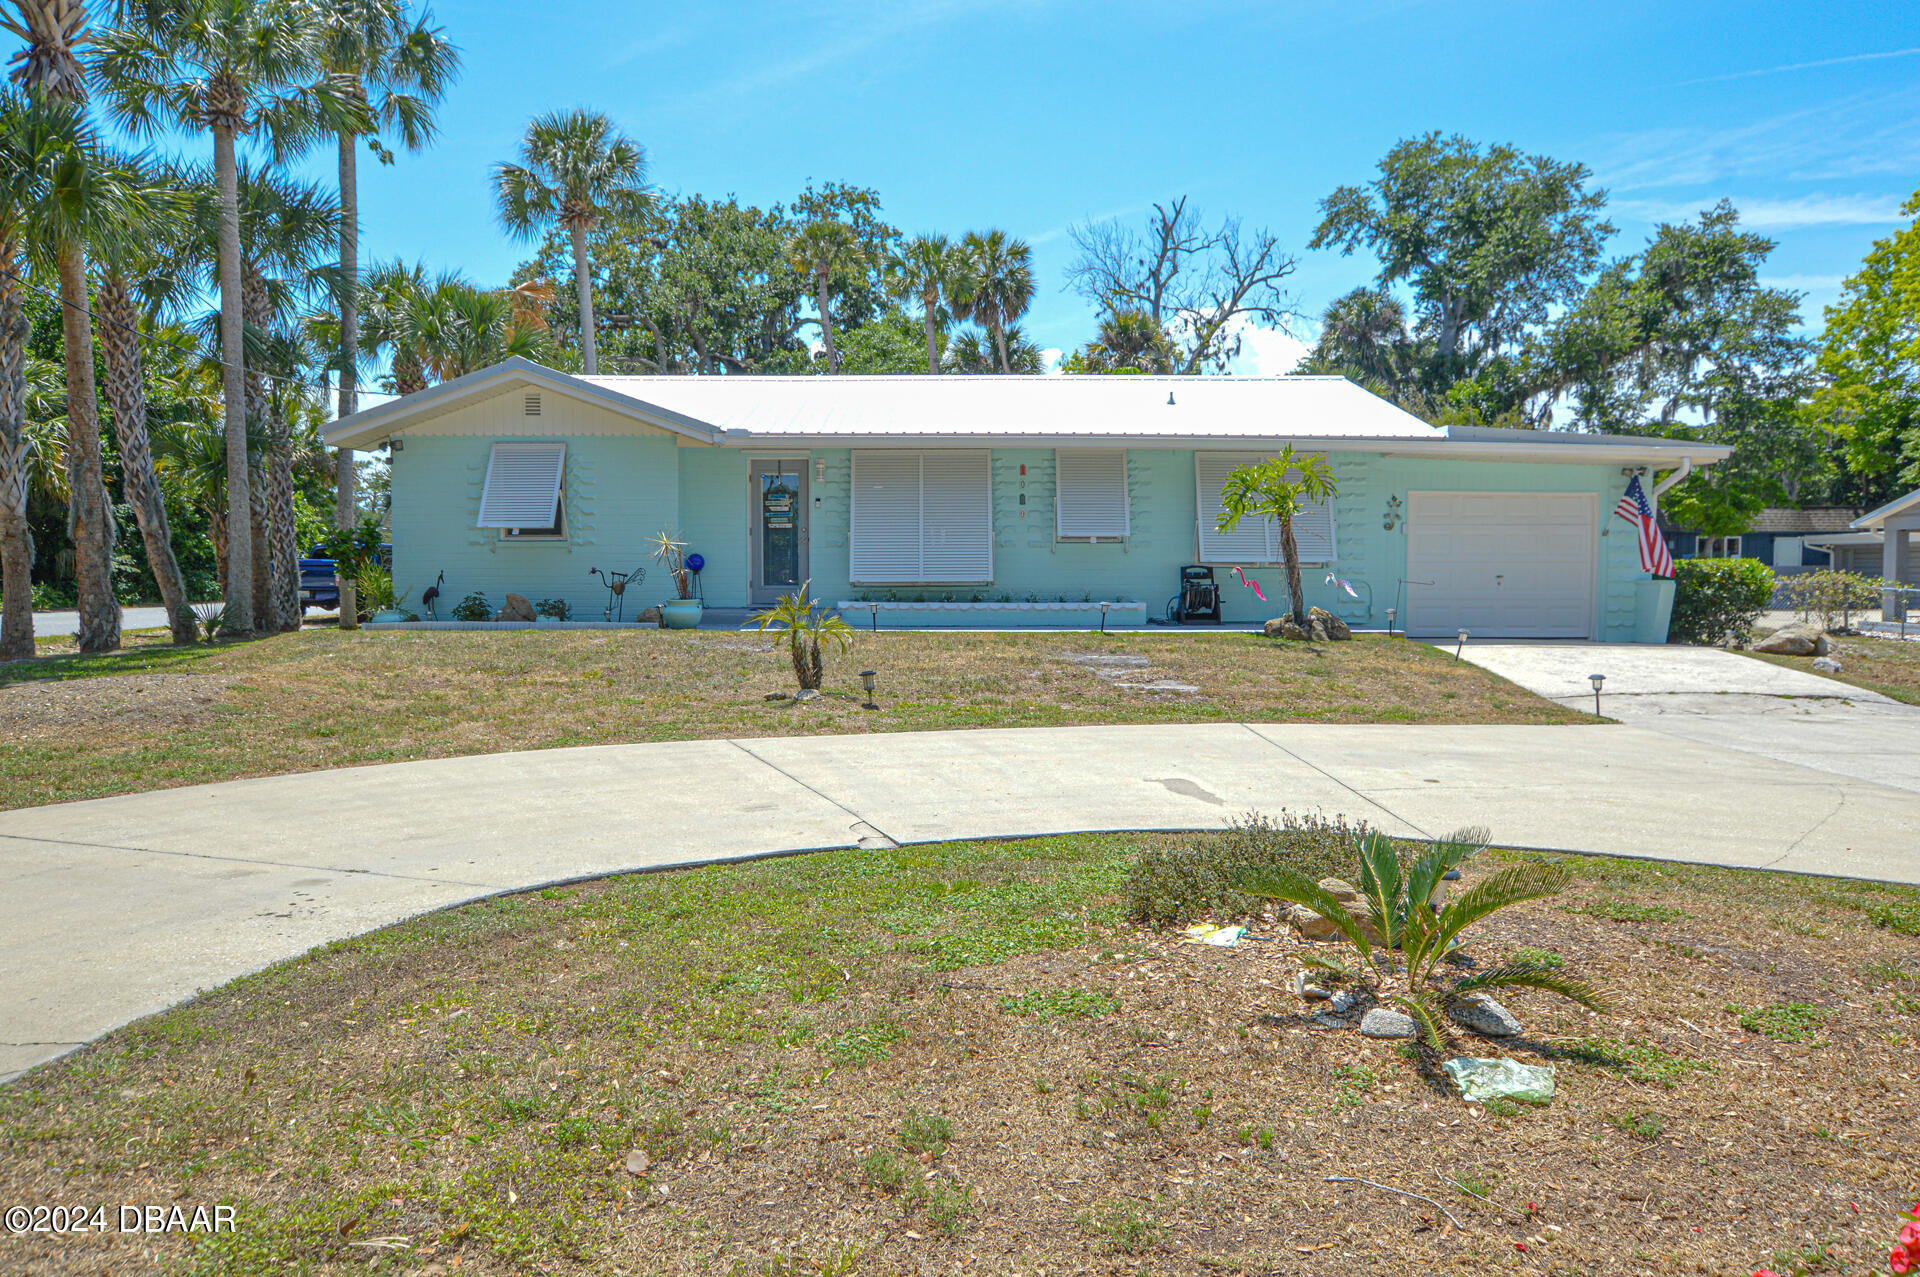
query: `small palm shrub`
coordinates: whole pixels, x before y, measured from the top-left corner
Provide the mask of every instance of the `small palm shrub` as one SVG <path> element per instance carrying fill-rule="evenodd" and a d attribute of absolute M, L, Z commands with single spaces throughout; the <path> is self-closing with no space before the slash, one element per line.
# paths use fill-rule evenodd
<path fill-rule="evenodd" d="M 542 599 L 534 605 L 537 616 L 559 621 L 569 621 L 572 615 L 570 605 L 565 599 Z"/>
<path fill-rule="evenodd" d="M 803 583 L 797 593 L 781 596 L 774 606 L 754 617 L 762 632 L 784 633 L 787 638 L 790 659 L 801 690 L 819 689 L 824 682 L 823 640 L 837 643 L 843 653 L 851 646 L 855 632 L 838 614 L 822 610 L 807 597 L 811 581 Z"/>
<path fill-rule="evenodd" d="M 1736 558 L 1730 559 L 1681 559 L 1674 563 L 1676 587 L 1668 641 L 1701 645 L 1719 645 L 1731 640 L 1742 645 L 1750 639 L 1756 618 L 1771 602 L 1775 581 L 1773 570 L 1755 559 Z"/>
<path fill-rule="evenodd" d="M 488 598 L 483 592 L 475 591 L 464 598 L 452 610 L 453 619 L 464 621 L 489 621 L 494 614 L 494 610 Z"/>
<path fill-rule="evenodd" d="M 1325 818 L 1316 813 L 1303 815 L 1282 811 L 1277 821 L 1257 812 L 1236 819 L 1221 833 L 1201 836 L 1187 845 L 1146 850 L 1134 862 L 1125 889 L 1129 917 L 1152 926 L 1185 925 L 1202 916 L 1230 917 L 1247 915 L 1262 905 L 1261 899 L 1234 886 L 1237 875 L 1273 866 L 1287 867 L 1312 880 L 1351 874 L 1353 848 L 1367 826 L 1349 824 L 1345 817 Z"/>
<path fill-rule="evenodd" d="M 1367 924 L 1313 879 L 1288 866 L 1273 865 L 1236 874 L 1235 887 L 1252 895 L 1299 905 L 1325 917 L 1358 952 L 1359 962 L 1353 967 L 1315 953 L 1303 956 L 1308 965 L 1331 971 L 1378 1000 L 1394 1002 L 1415 1020 L 1428 1047 L 1439 1051 L 1450 1039 L 1446 1013 L 1473 994 L 1508 988 L 1532 988 L 1553 992 L 1597 1011 L 1605 1008 L 1598 990 L 1547 962 L 1521 959 L 1459 978 L 1449 978 L 1435 969 L 1468 927 L 1510 905 L 1556 895 L 1571 882 L 1571 872 L 1563 866 L 1534 862 L 1519 863 L 1488 876 L 1437 909 L 1430 903 L 1447 875 L 1486 849 L 1486 831 L 1468 829 L 1435 842 L 1425 853 L 1405 863 L 1388 837 L 1368 831 L 1355 841 L 1359 865 L 1357 888 L 1365 904 L 1364 920 L 1383 943 L 1370 942 Z"/>

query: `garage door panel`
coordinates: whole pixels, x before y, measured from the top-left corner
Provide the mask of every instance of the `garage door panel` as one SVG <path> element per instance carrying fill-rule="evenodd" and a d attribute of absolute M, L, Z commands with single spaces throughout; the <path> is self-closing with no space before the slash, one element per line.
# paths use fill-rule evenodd
<path fill-rule="evenodd" d="M 1420 635 L 1451 634 L 1464 627 L 1480 637 L 1586 638 L 1592 636 L 1595 542 L 1593 498 L 1582 495 L 1412 493 L 1408 501 L 1408 631 Z"/>

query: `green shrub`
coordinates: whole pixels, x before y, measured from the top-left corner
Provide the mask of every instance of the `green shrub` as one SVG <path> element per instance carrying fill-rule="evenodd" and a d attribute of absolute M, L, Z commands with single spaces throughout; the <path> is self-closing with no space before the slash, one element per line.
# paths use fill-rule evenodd
<path fill-rule="evenodd" d="M 453 618 L 462 621 L 489 621 L 495 612 L 488 598 L 483 592 L 476 591 L 466 596 L 452 611 Z"/>
<path fill-rule="evenodd" d="M 1291 868 L 1312 879 L 1352 874 L 1355 864 L 1353 849 L 1366 826 L 1349 824 L 1343 816 L 1329 820 L 1316 814 L 1299 816 L 1283 811 L 1277 822 L 1255 812 L 1241 818 L 1220 834 L 1204 836 L 1189 846 L 1146 850 L 1134 863 L 1126 889 L 1129 917 L 1154 926 L 1183 925 L 1204 914 L 1241 915 L 1260 907 L 1264 902 L 1233 887 L 1235 875 L 1277 866 Z"/>
<path fill-rule="evenodd" d="M 1775 580 L 1773 570 L 1756 560 L 1738 558 L 1730 559 L 1685 559 L 1674 562 L 1676 589 L 1668 641 L 1704 645 L 1719 645 L 1731 638 L 1742 645 L 1751 637 L 1755 620 L 1771 601 Z"/>
<path fill-rule="evenodd" d="M 559 621 L 567 621 L 572 619 L 570 604 L 565 599 L 541 599 L 534 607 L 537 616 Z"/>
<path fill-rule="evenodd" d="M 1879 580 L 1854 573 L 1830 569 L 1821 570 L 1785 577 L 1778 590 L 1783 603 L 1820 624 L 1823 629 L 1831 631 L 1841 628 L 1851 621 L 1850 613 L 1880 606 L 1882 584 Z"/>

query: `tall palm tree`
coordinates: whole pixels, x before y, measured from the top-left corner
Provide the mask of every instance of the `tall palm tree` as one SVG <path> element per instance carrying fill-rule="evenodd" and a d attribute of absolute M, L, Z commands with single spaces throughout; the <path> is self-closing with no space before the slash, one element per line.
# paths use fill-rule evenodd
<path fill-rule="evenodd" d="M 180 305 L 192 283 L 190 275 L 174 270 L 177 235 L 120 236 L 100 244 L 96 255 L 102 278 L 95 296 L 99 340 L 118 450 L 124 498 L 133 511 L 176 644 L 191 644 L 198 638 L 198 621 L 191 607 L 181 567 L 174 552 L 164 494 L 153 456 L 148 420 L 147 378 L 144 345 L 157 309 Z"/>
<path fill-rule="evenodd" d="M 0 93 L 0 662 L 21 659 L 34 655 L 31 573 L 33 546 L 28 519 L 28 440 L 26 428 L 26 361 L 31 325 L 24 308 L 24 241 L 19 213 L 40 161 L 32 151 L 25 121 L 27 103 L 18 93 Z"/>
<path fill-rule="evenodd" d="M 509 233 L 526 238 L 558 225 L 570 238 L 579 311 L 583 369 L 588 376 L 598 373 L 588 235 L 605 218 L 637 215 L 644 207 L 647 171 L 644 148 L 617 132 L 607 116 L 578 109 L 542 115 L 529 122 L 520 147 L 520 163 L 502 163 L 494 170 L 499 217 Z"/>
<path fill-rule="evenodd" d="M 365 108 L 342 95 L 331 81 L 307 79 L 319 63 L 317 10 L 303 0 L 120 0 L 121 25 L 102 34 L 96 67 L 118 121 L 137 132 L 152 133 L 172 128 L 209 133 L 213 146 L 219 220 L 217 264 L 228 473 L 227 514 L 231 540 L 225 598 L 242 605 L 227 608 L 225 623 L 231 632 L 246 632 L 251 624 L 248 601 L 254 597 L 252 505 L 248 466 L 237 138 L 255 129 L 287 139 L 318 127 L 322 104 L 334 118 L 352 118 Z"/>
<path fill-rule="evenodd" d="M 822 219 L 807 223 L 789 238 L 786 251 L 790 265 L 808 281 L 814 300 L 830 374 L 840 374 L 842 365 L 835 339 L 831 314 L 832 291 L 835 277 L 864 263 L 866 253 L 852 228 L 836 220 Z"/>
<path fill-rule="evenodd" d="M 411 21 L 407 6 L 397 0 L 327 0 L 322 17 L 324 69 L 349 95 L 366 104 L 370 129 L 343 128 L 336 133 L 340 217 L 336 305 L 338 310 L 337 417 L 344 418 L 357 410 L 359 334 L 357 152 L 362 135 L 378 148 L 377 134 L 391 132 L 408 150 L 421 150 L 435 133 L 434 107 L 459 74 L 459 53 L 432 24 L 430 11 Z M 341 447 L 335 457 L 336 527 L 349 532 L 357 521 L 354 492 L 356 479 L 354 450 Z M 351 581 L 341 578 L 340 627 L 355 628 L 358 620 Z"/>
<path fill-rule="evenodd" d="M 1012 373 L 1005 331 L 1029 309 L 1035 293 L 1031 246 L 997 229 L 984 232 L 969 232 L 962 241 L 961 252 L 965 265 L 964 294 L 956 299 L 956 314 L 982 324 L 992 337 L 1002 373 Z"/>
<path fill-rule="evenodd" d="M 87 96 L 86 70 L 78 55 L 89 20 L 84 0 L 15 0 L 19 18 L 0 12 L 0 25 L 26 40 L 26 46 L 10 60 L 16 64 L 11 78 L 25 90 L 71 101 L 84 101 Z"/>
<path fill-rule="evenodd" d="M 940 235 L 921 235 L 907 242 L 893 255 L 888 264 L 888 280 L 897 296 L 919 300 L 923 310 L 929 373 L 939 373 L 940 349 L 939 337 L 943 319 L 943 303 L 953 295 L 959 271 L 955 253 L 947 237 Z"/>

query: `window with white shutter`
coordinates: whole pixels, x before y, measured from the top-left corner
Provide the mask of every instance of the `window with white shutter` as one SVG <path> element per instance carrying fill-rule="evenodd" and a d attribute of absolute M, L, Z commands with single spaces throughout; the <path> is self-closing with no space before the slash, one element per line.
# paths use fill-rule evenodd
<path fill-rule="evenodd" d="M 850 535 L 850 580 L 856 584 L 909 584 L 984 583 L 992 580 L 991 464 L 988 450 L 875 450 L 854 451 Z"/>
<path fill-rule="evenodd" d="M 566 444 L 562 442 L 500 442 L 492 445 L 477 527 L 500 529 L 506 537 L 561 537 L 565 536 L 562 494 Z"/>
<path fill-rule="evenodd" d="M 1195 456 L 1200 562 L 1212 564 L 1280 563 L 1280 536 L 1276 521 L 1244 519 L 1231 533 L 1218 532 L 1216 523 L 1221 511 L 1221 492 L 1228 475 L 1236 468 L 1268 458 L 1262 454 L 1197 452 Z M 1306 503 L 1294 521 L 1295 539 L 1302 563 L 1314 564 L 1332 563 L 1336 554 L 1335 526 L 1331 501 Z"/>
<path fill-rule="evenodd" d="M 1125 450 L 1099 449 L 1058 449 L 1055 457 L 1056 509 L 1056 536 L 1062 539 L 1119 539 L 1129 536 L 1129 518 L 1127 454 Z"/>

